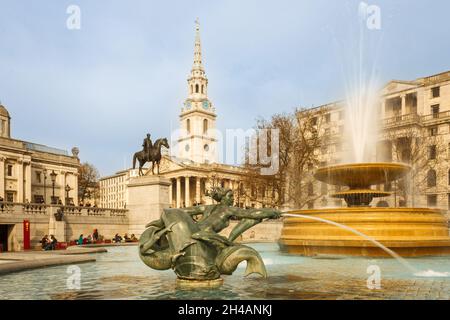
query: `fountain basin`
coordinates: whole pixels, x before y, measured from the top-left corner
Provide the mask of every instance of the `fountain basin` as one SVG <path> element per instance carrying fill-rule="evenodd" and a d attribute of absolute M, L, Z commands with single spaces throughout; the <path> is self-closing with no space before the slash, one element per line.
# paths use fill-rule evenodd
<path fill-rule="evenodd" d="M 293 211 L 289 213 L 308 215 L 333 221 L 353 228 L 377 240 L 403 257 L 432 256 L 450 255 L 450 240 L 447 220 L 442 211 L 425 208 L 383 208 L 351 207 L 349 208 Z M 341 255 L 375 257 L 388 257 L 387 253 L 368 241 L 346 230 L 321 222 L 300 218 L 286 217 L 279 242 L 281 250 L 288 253 L 306 256 L 325 255 Z"/>
<path fill-rule="evenodd" d="M 314 176 L 318 180 L 329 184 L 343 186 L 347 186 L 351 189 L 369 189 L 369 186 L 381 184 L 399 179 L 407 174 L 411 169 L 411 167 L 407 165 L 399 163 L 357 163 L 353 164 L 345 164 L 326 167 L 318 169 Z"/>

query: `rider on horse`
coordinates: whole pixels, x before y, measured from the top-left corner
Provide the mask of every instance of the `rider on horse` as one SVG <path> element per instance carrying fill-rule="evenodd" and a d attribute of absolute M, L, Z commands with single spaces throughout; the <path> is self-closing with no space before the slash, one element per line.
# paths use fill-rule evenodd
<path fill-rule="evenodd" d="M 142 143 L 143 149 L 147 157 L 148 161 L 150 160 L 150 152 L 153 146 L 151 138 L 151 135 L 148 133 L 145 139 L 143 141 L 143 145 Z"/>

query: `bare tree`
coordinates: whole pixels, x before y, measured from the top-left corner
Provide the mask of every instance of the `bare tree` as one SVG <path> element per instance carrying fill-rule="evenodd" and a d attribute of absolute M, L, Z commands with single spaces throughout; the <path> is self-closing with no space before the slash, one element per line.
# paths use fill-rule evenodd
<path fill-rule="evenodd" d="M 86 162 L 80 165 L 79 172 L 78 183 L 79 199 L 84 203 L 85 199 L 94 199 L 98 197 L 99 191 L 99 173 L 95 166 Z"/>
<path fill-rule="evenodd" d="M 261 169 L 265 165 L 245 163 L 246 173 L 244 179 L 245 193 L 251 200 L 268 206 L 281 207 L 290 206 L 288 207 L 302 208 L 321 197 L 319 193 L 314 191 L 314 179 L 312 175 L 313 169 L 319 165 L 319 155 L 318 151 L 323 141 L 323 127 L 325 109 L 297 109 L 292 113 L 276 114 L 268 120 L 261 119 L 257 121 L 256 130 L 267 129 L 279 129 L 279 171 L 271 175 L 260 175 Z M 269 137 L 269 154 L 273 148 Z"/>
<path fill-rule="evenodd" d="M 405 163 L 411 166 L 411 171 L 409 176 L 397 182 L 396 192 L 404 201 L 404 206 L 409 202 L 412 206 L 416 206 L 416 196 L 425 194 L 439 187 L 439 181 L 446 181 L 447 171 L 442 169 L 442 164 L 446 159 L 447 148 L 442 137 L 434 127 L 423 128 L 418 126 L 409 126 L 399 129 L 384 130 L 383 135 L 384 139 L 390 144 L 392 152 L 392 161 Z"/>

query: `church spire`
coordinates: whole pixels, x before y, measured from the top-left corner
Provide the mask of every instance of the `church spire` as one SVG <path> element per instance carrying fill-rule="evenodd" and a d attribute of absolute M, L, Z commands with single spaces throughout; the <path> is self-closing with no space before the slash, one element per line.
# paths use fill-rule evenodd
<path fill-rule="evenodd" d="M 194 52 L 194 56 L 193 71 L 196 70 L 203 70 L 202 59 L 201 48 L 200 29 L 199 19 L 197 18 L 195 21 L 196 27 L 195 46 Z"/>

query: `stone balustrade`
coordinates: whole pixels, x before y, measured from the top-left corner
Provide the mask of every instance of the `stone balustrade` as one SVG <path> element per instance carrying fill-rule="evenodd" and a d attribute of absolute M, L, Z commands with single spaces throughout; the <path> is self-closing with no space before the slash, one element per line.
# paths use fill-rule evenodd
<path fill-rule="evenodd" d="M 0 217 L 3 215 L 23 215 L 46 216 L 54 215 L 60 208 L 65 215 L 70 216 L 81 216 L 104 217 L 128 217 L 128 209 L 116 209 L 92 207 L 69 206 L 59 205 L 52 205 L 31 203 L 0 202 Z"/>

